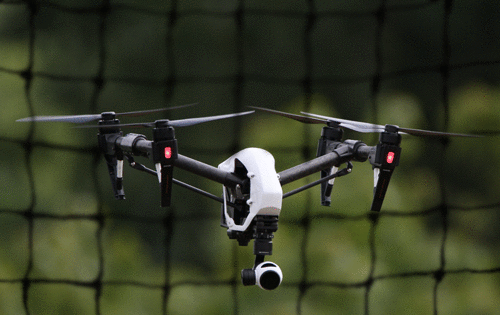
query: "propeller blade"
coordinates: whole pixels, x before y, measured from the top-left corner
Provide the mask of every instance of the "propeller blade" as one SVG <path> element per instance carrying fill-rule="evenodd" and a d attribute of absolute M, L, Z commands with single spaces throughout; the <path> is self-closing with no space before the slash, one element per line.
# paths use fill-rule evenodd
<path fill-rule="evenodd" d="M 407 128 L 398 128 L 399 130 L 411 135 L 418 136 L 424 136 L 445 137 L 476 137 L 474 138 L 482 137 L 482 135 L 467 134 L 455 133 L 441 132 L 424 130 Z"/>
<path fill-rule="evenodd" d="M 301 112 L 304 114 L 311 115 L 311 116 L 338 122 L 340 126 L 351 129 L 355 131 L 367 133 L 375 132 L 379 133 L 385 131 L 385 126 L 381 125 L 374 124 L 349 120 L 341 119 L 319 115 Z M 397 127 L 399 134 L 408 134 L 416 136 L 423 136 L 446 137 L 482 137 L 479 135 L 455 133 L 432 131 L 418 129 L 406 128 Z"/>
<path fill-rule="evenodd" d="M 252 106 L 247 106 L 247 107 L 279 115 L 299 121 L 304 123 L 313 124 L 325 124 L 328 122 L 326 121 L 327 120 L 310 117 L 293 114 L 288 113 L 270 109 Z"/>
<path fill-rule="evenodd" d="M 189 126 L 201 123 L 217 120 L 235 117 L 250 114 L 255 112 L 253 111 L 247 111 L 249 112 L 245 112 L 229 114 L 214 116 L 195 118 L 190 118 L 186 119 L 176 120 L 169 121 L 168 125 L 175 127 L 182 127 Z"/>
<path fill-rule="evenodd" d="M 76 115 L 54 116 L 36 116 L 24 118 L 16 120 L 18 122 L 62 122 L 75 123 L 82 124 L 101 119 L 103 114 L 88 114 L 86 115 Z M 172 107 L 148 110 L 118 113 L 114 114 L 117 116 L 138 116 L 153 113 L 172 110 L 178 109 L 191 106 L 198 104 L 199 103 L 194 103 Z"/>
<path fill-rule="evenodd" d="M 183 127 L 211 121 L 229 118 L 254 113 L 254 111 L 249 111 L 247 112 L 237 113 L 206 117 L 192 118 L 176 120 L 163 120 L 168 126 L 177 127 Z M 152 128 L 156 126 L 156 122 L 148 122 L 144 123 L 134 123 L 120 124 L 98 125 L 90 125 L 78 126 L 74 128 L 119 128 L 123 127 L 142 128 Z"/>
<path fill-rule="evenodd" d="M 84 129 L 105 128 L 119 128 L 123 127 L 138 128 L 150 128 L 155 126 L 155 122 L 150 122 L 146 123 L 134 123 L 118 124 L 114 124 L 94 125 L 88 125 L 76 126 L 73 128 Z"/>
<path fill-rule="evenodd" d="M 365 133 L 378 132 L 382 132 L 385 130 L 385 126 L 374 124 L 368 123 L 349 120 L 319 115 L 305 112 L 300 112 L 303 114 L 327 120 L 327 121 L 331 121 L 335 122 L 339 124 L 339 126 L 343 127 L 359 132 Z"/>
<path fill-rule="evenodd" d="M 473 130 L 473 132 L 475 135 L 482 136 L 496 136 L 500 135 L 500 131 L 498 130 Z"/>
<path fill-rule="evenodd" d="M 370 132 L 380 132 L 384 131 L 385 127 L 380 125 L 375 125 L 373 124 L 360 122 L 341 119 L 308 113 L 302 112 L 301 113 L 312 117 L 303 116 L 269 109 L 251 106 L 248 107 L 256 109 L 279 115 L 299 121 L 304 123 L 313 124 L 326 124 L 329 122 L 336 122 L 341 127 L 347 128 L 355 131 L 367 133 Z"/>
<path fill-rule="evenodd" d="M 198 103 L 190 103 L 192 104 L 188 104 L 177 106 L 165 108 L 155 109 L 150 110 L 136 111 L 120 113 L 116 113 L 117 116 L 139 116 L 154 113 L 166 111 L 179 109 L 196 105 L 200 104 Z"/>
<path fill-rule="evenodd" d="M 57 116 L 36 116 L 24 118 L 16 120 L 16 122 L 61 122 L 78 123 L 82 124 L 83 123 L 87 123 L 101 118 L 101 114 L 93 114 L 89 115 L 79 115 Z"/>

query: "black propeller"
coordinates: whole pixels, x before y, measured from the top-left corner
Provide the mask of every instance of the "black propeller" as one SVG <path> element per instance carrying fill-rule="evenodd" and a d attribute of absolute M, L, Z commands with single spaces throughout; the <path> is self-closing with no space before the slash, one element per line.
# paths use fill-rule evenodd
<path fill-rule="evenodd" d="M 473 130 L 474 134 L 488 136 L 496 136 L 500 135 L 500 131 L 498 130 Z"/>
<path fill-rule="evenodd" d="M 368 123 L 335 118 L 314 114 L 309 113 L 301 112 L 303 114 L 318 118 L 324 119 L 328 121 L 332 121 L 337 122 L 341 126 L 355 131 L 368 133 L 375 132 L 379 133 L 386 131 L 386 126 Z M 482 137 L 478 135 L 456 133 L 442 132 L 408 128 L 403 128 L 398 126 L 394 126 L 397 128 L 399 134 L 408 134 L 416 136 L 425 136 L 448 137 Z"/>
<path fill-rule="evenodd" d="M 336 118 L 314 114 L 302 112 L 301 113 L 309 116 L 297 115 L 270 109 L 257 107 L 249 106 L 251 108 L 264 111 L 293 119 L 304 123 L 315 124 L 324 124 L 333 123 L 340 127 L 345 128 L 364 133 L 380 133 L 386 131 L 386 126 L 382 125 L 368 123 Z M 398 126 L 395 126 L 399 134 L 408 134 L 416 136 L 453 137 L 451 136 L 462 137 L 481 137 L 481 135 L 464 134 L 433 131 L 424 130 L 407 128 L 402 128 Z"/>
<path fill-rule="evenodd" d="M 245 112 L 229 114 L 214 116 L 191 118 L 176 120 L 158 120 L 154 122 L 138 123 L 116 124 L 104 125 L 89 125 L 79 126 L 75 128 L 117 128 L 124 127 L 141 128 L 168 127 L 166 126 L 175 127 L 183 127 L 211 121 L 229 118 L 254 113 L 254 110 Z"/>
<path fill-rule="evenodd" d="M 36 116 L 19 119 L 18 118 L 17 122 L 65 122 L 82 124 L 97 120 L 106 118 L 109 119 L 114 119 L 115 116 L 139 116 L 159 112 L 172 110 L 179 109 L 192 106 L 199 103 L 192 103 L 194 104 L 189 104 L 171 107 L 149 110 L 126 112 L 122 113 L 108 112 L 104 112 L 100 114 L 73 115 L 55 116 Z"/>

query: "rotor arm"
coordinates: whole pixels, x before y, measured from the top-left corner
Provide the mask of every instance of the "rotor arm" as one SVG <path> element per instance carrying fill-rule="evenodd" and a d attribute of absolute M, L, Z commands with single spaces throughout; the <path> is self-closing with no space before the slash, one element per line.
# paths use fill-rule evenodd
<path fill-rule="evenodd" d="M 136 156 L 143 156 L 147 157 L 152 155 L 152 141 L 147 140 L 145 136 L 138 134 L 130 133 L 125 136 L 116 139 L 116 146 L 120 148 L 124 152 Z"/>
<path fill-rule="evenodd" d="M 333 166 L 341 164 L 351 160 L 360 161 L 366 160 L 375 147 L 367 146 L 363 142 L 347 140 L 332 152 L 283 171 L 279 173 L 280 181 L 281 185 L 284 185 Z M 224 171 L 220 169 L 178 153 L 177 159 L 173 162 L 175 166 L 184 170 L 230 187 L 234 187 L 238 185 L 242 187 L 246 184 L 247 179 L 242 179 L 232 173 Z M 153 148 L 153 141 L 147 140 L 144 136 L 135 134 L 128 134 L 124 137 L 117 137 L 115 144 L 125 153 L 130 153 L 137 156 L 151 156 Z"/>
<path fill-rule="evenodd" d="M 237 186 L 244 187 L 248 179 L 243 179 L 231 173 L 212 166 L 180 154 L 178 154 L 178 157 L 175 161 L 174 165 L 179 168 L 183 169 L 187 171 L 224 185 L 224 186 L 233 187 Z"/>
<path fill-rule="evenodd" d="M 161 141 L 156 141 L 147 140 L 144 135 L 130 133 L 124 136 L 118 136 L 112 139 L 112 142 L 107 145 L 127 156 L 143 156 L 154 160 L 157 171 L 150 170 L 150 172 L 158 177 L 161 186 L 162 198 L 162 206 L 168 206 L 170 203 L 170 191 L 171 183 L 180 185 L 221 202 L 221 199 L 196 188 L 173 179 L 171 172 L 174 166 L 183 169 L 192 173 L 217 182 L 229 187 L 234 187 L 238 185 L 241 187 L 247 186 L 248 179 L 241 179 L 233 174 L 219 169 L 204 163 L 182 155 L 177 153 L 176 145 L 172 140 L 165 142 L 169 150 L 169 156 L 164 157 L 170 161 L 168 165 L 163 165 L 160 151 L 164 152 L 167 154 Z M 141 170 L 145 170 L 140 167 L 133 167 Z M 170 147 L 171 144 L 174 148 Z"/>
<path fill-rule="evenodd" d="M 371 155 L 375 154 L 377 147 L 375 146 L 369 146 L 367 145 L 361 141 L 353 140 L 345 140 L 344 143 L 345 144 L 349 145 L 352 149 L 353 153 L 353 161 L 362 162 L 366 161 Z"/>
<path fill-rule="evenodd" d="M 325 169 L 347 162 L 351 160 L 355 157 L 352 149 L 350 145 L 346 144 L 341 144 L 335 149 L 331 152 L 296 166 L 280 172 L 279 175 L 280 182 L 282 186 L 310 175 Z"/>
<path fill-rule="evenodd" d="M 241 179 L 235 175 L 212 166 L 180 154 L 178 154 L 174 162 L 174 166 L 187 171 L 230 187 L 234 187 L 237 185 L 243 186 L 245 184 L 245 180 Z M 116 145 L 120 147 L 124 152 L 139 156 L 152 156 L 153 146 L 153 141 L 147 140 L 143 135 L 129 134 L 127 136 L 118 138 L 116 141 Z M 124 139 L 128 137 L 130 139 Z"/>

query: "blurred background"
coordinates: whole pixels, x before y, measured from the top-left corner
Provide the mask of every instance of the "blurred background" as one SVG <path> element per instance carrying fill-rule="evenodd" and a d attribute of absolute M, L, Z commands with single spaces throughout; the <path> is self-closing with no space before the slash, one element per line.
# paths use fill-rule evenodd
<path fill-rule="evenodd" d="M 500 184 L 499 179 L 500 83 L 500 9 L 496 0 L 362 0 L 340 1 L 306 0 L 194 0 L 172 1 L 102 0 L 0 1 L 0 314 L 500 314 Z M 252 245 L 240 248 L 219 225 L 221 204 L 174 185 L 172 207 L 162 209 L 156 177 L 125 167 L 124 182 L 126 200 L 115 201 L 104 161 L 97 148 L 96 130 L 76 129 L 66 123 L 15 123 L 16 119 L 34 115 L 64 115 L 143 110 L 197 102 L 199 106 L 137 118 L 123 118 L 122 122 L 152 121 L 162 118 L 177 119 L 246 111 L 248 104 L 296 113 L 303 111 L 347 119 L 441 131 L 486 134 L 485 138 L 426 139 L 404 135 L 400 165 L 395 171 L 378 221 L 369 214 L 373 191 L 373 177 L 370 163 L 355 163 L 352 174 L 335 180 L 331 207 L 322 207 L 318 186 L 284 200 L 271 260 L 280 266 L 285 276 L 281 287 L 270 292 L 240 284 L 240 269 L 253 267 Z M 245 147 L 261 147 L 274 155 L 278 172 L 313 158 L 322 126 L 308 125 L 260 112 L 249 116 L 176 129 L 180 153 L 215 166 Z M 220 196 L 221 186 L 176 168 L 174 177 Z M 345 131 L 346 138 L 361 140 L 375 146 L 378 136 Z M 285 192 L 319 178 L 314 175 L 283 187 Z M 152 138 L 150 130 L 125 130 Z M 137 157 L 137 161 L 152 167 L 151 162 Z"/>

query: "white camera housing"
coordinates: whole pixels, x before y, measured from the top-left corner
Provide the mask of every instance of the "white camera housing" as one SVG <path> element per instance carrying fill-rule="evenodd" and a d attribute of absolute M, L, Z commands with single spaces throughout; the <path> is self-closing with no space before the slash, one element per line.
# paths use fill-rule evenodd
<path fill-rule="evenodd" d="M 278 265 L 272 262 L 264 261 L 258 265 L 255 269 L 255 274 L 256 284 L 261 288 L 265 290 L 272 290 L 276 288 L 281 284 L 283 277 L 282 271 Z"/>

